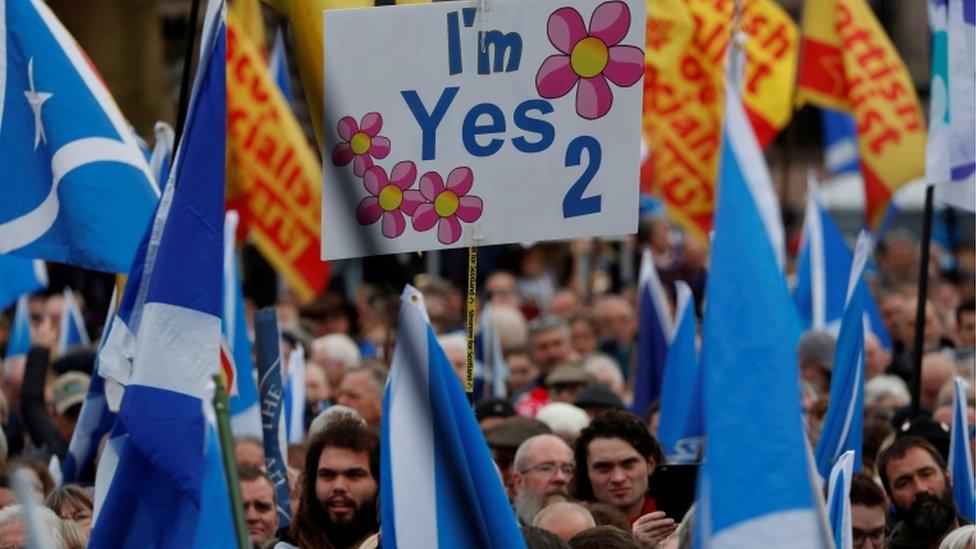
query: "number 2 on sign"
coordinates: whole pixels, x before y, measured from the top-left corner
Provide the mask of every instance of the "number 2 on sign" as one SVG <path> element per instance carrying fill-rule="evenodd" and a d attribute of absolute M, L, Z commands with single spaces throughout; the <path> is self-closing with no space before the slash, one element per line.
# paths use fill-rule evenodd
<path fill-rule="evenodd" d="M 562 206 L 564 218 L 576 217 L 601 212 L 602 195 L 583 197 L 584 192 L 600 168 L 602 153 L 600 143 L 593 137 L 584 135 L 574 139 L 568 144 L 564 165 L 568 167 L 579 166 L 582 162 L 582 154 L 584 150 L 588 153 L 588 164 L 581 175 L 568 191 L 564 197 Z"/>

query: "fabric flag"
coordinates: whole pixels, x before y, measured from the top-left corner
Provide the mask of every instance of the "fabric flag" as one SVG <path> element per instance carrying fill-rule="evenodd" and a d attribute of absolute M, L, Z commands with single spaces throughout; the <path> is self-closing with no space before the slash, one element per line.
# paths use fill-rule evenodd
<path fill-rule="evenodd" d="M 926 178 L 929 184 L 937 185 L 935 191 L 938 201 L 970 211 L 976 210 L 976 137 L 971 129 L 976 125 L 976 49 L 972 42 L 976 39 L 976 0 L 929 0 L 928 8 L 932 42 L 931 96 L 929 125 L 930 131 L 926 153 Z"/>
<path fill-rule="evenodd" d="M 497 325 L 493 320 L 492 306 L 489 300 L 483 308 L 481 323 L 482 328 L 480 341 L 482 352 L 481 362 L 483 374 L 485 379 L 484 385 L 484 391 L 490 391 L 490 398 L 504 398 L 508 396 L 507 383 L 509 375 L 508 367 L 504 359 L 501 347 L 501 340 Z"/>
<path fill-rule="evenodd" d="M 98 357 L 93 369 L 95 373 L 92 377 L 78 417 L 77 423 L 72 435 L 64 462 L 61 467 L 62 484 L 81 481 L 86 469 L 94 462 L 102 438 L 111 431 L 118 415 L 109 409 L 105 395 L 105 380 L 98 373 Z M 112 296 L 106 320 L 106 327 L 109 320 L 113 318 L 119 302 L 118 296 L 119 292 L 117 287 Z M 103 330 L 99 348 L 104 345 L 108 330 Z"/>
<path fill-rule="evenodd" d="M 272 50 L 269 55 L 269 72 L 274 81 L 286 102 L 291 105 L 293 100 L 286 48 L 284 40 L 284 31 L 283 27 L 279 27 L 276 33 Z"/>
<path fill-rule="evenodd" d="M 156 123 L 154 128 L 155 142 L 149 161 L 149 166 L 155 180 L 161 189 L 165 186 L 170 171 L 175 137 L 175 133 L 173 129 L 169 124 L 160 121 Z"/>
<path fill-rule="evenodd" d="M 408 285 L 402 294 L 396 343 L 382 406 L 380 461 L 380 489 L 381 535 L 384 547 L 429 547 L 471 547 L 524 548 L 525 543 L 488 448 L 463 390 L 430 325 L 423 297 L 416 289 Z"/>
<path fill-rule="evenodd" d="M 228 389 L 232 430 L 235 436 L 249 436 L 260 437 L 262 433 L 254 364 L 252 356 L 252 344 L 248 334 L 244 308 L 243 297 L 235 250 L 235 236 L 238 219 L 237 211 L 230 211 L 225 214 L 224 239 L 222 332 L 226 354 L 222 349 L 222 355 L 233 368 L 233 387 Z"/>
<path fill-rule="evenodd" d="M 206 529 L 224 541 L 207 547 L 236 546 L 234 531 L 221 532 L 218 525 L 204 522 L 210 515 L 206 490 L 214 483 L 206 466 L 207 423 L 203 409 L 211 377 L 217 373 L 219 365 L 224 203 L 226 105 L 224 3 L 209 2 L 200 45 L 200 56 L 185 125 L 167 190 L 173 189 L 171 203 L 154 238 L 159 241 L 147 287 L 131 375 L 125 387 L 117 422 L 100 464 L 96 486 L 97 514 L 89 547 L 194 547 Z"/>
<path fill-rule="evenodd" d="M 259 384 L 264 452 L 269 479 L 275 488 L 279 526 L 284 526 L 290 523 L 289 490 L 286 461 L 287 449 L 285 423 L 283 409 L 283 378 L 281 364 L 280 337 L 275 311 L 269 307 L 255 313 L 255 343 L 257 366 L 259 374 Z"/>
<path fill-rule="evenodd" d="M 829 174 L 833 176 L 846 173 L 858 173 L 860 164 L 856 127 L 853 119 L 850 114 L 823 107 L 820 111 L 823 137 L 825 146 L 824 163 Z"/>
<path fill-rule="evenodd" d="M 758 172 L 753 162 L 763 162 L 759 148 L 733 86 L 726 87 L 726 123 L 723 138 L 718 197 L 704 320 L 703 352 L 706 437 L 708 444 L 695 523 L 702 522 L 695 541 L 702 547 L 752 547 L 759 538 L 765 547 L 819 548 L 831 545 L 819 510 L 822 504 L 813 484 L 799 406 L 800 397 L 796 369 L 797 326 L 787 287 L 758 204 L 747 180 Z"/>
<path fill-rule="evenodd" d="M 229 12 L 234 20 L 239 23 L 240 30 L 257 49 L 262 59 L 266 58 L 267 52 L 267 48 L 265 39 L 266 33 L 260 0 L 235 0 L 229 7 Z"/>
<path fill-rule="evenodd" d="M 873 246 L 867 234 L 863 230 L 859 236 L 849 278 L 846 305 L 834 355 L 830 386 L 829 404 L 816 448 L 816 462 L 819 473 L 824 477 L 828 476 L 836 460 L 849 449 L 854 452 L 852 464 L 854 472 L 860 472 L 862 464 L 863 414 L 863 389 L 865 381 L 864 360 L 864 305 L 868 290 L 863 278 L 863 272 Z"/>
<path fill-rule="evenodd" d="M 296 344 L 289 355 L 285 383 L 285 411 L 287 442 L 300 444 L 305 435 L 305 409 L 306 405 L 305 384 L 305 356 L 304 349 L 300 344 Z"/>
<path fill-rule="evenodd" d="M 812 175 L 808 181 L 808 194 L 796 270 L 797 278 L 792 298 L 805 328 L 837 334 L 846 304 L 847 287 L 853 256 L 839 228 L 820 200 L 818 186 Z M 868 292 L 864 299 L 865 324 L 870 332 L 876 336 L 884 348 L 891 349 L 891 341 L 874 297 Z M 895 209 L 894 204 L 888 212 Z"/>
<path fill-rule="evenodd" d="M 666 0 L 647 3 L 644 93 L 644 132 L 650 143 L 650 153 L 642 168 L 641 191 L 661 195 L 671 216 L 702 242 L 708 243 L 712 222 L 722 120 L 723 69 L 735 3 L 710 0 Z M 741 27 L 748 36 L 743 92 L 745 107 L 750 122 L 763 147 L 769 143 L 791 118 L 798 31 L 788 14 L 773 0 L 746 0 L 742 5 Z"/>
<path fill-rule="evenodd" d="M 0 102 L 0 163 L 5 167 L 0 192 L 0 252 L 67 263 L 101 271 L 127 272 L 143 229 L 149 221 L 159 193 L 136 139 L 90 61 L 42 0 L 4 0 L 0 2 L 0 93 L 8 100 Z"/>
<path fill-rule="evenodd" d="M 876 231 L 884 217 L 893 192 L 903 185 L 924 175 L 925 130 L 922 112 L 910 77 L 904 64 L 865 0 L 811 0 L 806 2 L 803 14 L 803 36 L 797 86 L 797 101 L 853 114 L 857 128 L 861 171 L 864 186 L 867 226 Z"/>
<path fill-rule="evenodd" d="M 44 262 L 40 260 L 33 260 L 13 255 L 0 254 L 0 310 L 5 309 L 18 300 L 19 296 L 41 290 L 47 287 L 48 283 L 47 270 Z"/>
<path fill-rule="evenodd" d="M 976 520 L 976 484 L 974 476 L 971 448 L 972 434 L 967 415 L 969 387 L 965 379 L 957 376 L 954 380 L 953 415 L 950 438 L 950 468 L 956 505 L 961 516 L 965 517 L 970 522 Z"/>
<path fill-rule="evenodd" d="M 701 387 L 702 375 L 695 346 L 696 324 L 694 301 L 690 287 L 684 281 L 677 281 L 677 301 L 675 327 L 669 343 L 665 362 L 661 396 L 660 419 L 657 435 L 669 463 L 681 464 L 698 462 L 704 446 L 704 419 L 702 413 Z"/>
<path fill-rule="evenodd" d="M 637 358 L 634 386 L 634 398 L 631 408 L 633 412 L 642 417 L 646 417 L 651 403 L 660 396 L 669 341 L 673 330 L 669 304 L 655 267 L 651 250 L 646 248 L 642 255 L 639 275 L 638 296 L 638 320 L 639 324 Z"/>
<path fill-rule="evenodd" d="M 205 470 L 200 498 L 200 507 L 199 524 L 205 526 L 197 528 L 192 547 L 205 548 L 237 548 L 235 532 L 236 528 L 233 517 L 227 479 L 221 451 L 216 414 L 213 405 L 214 384 L 210 382 L 206 396 L 202 400 L 202 412 L 206 421 L 204 460 L 203 466 Z M 250 540 L 243 540 L 244 545 Z"/>
<path fill-rule="evenodd" d="M 57 351 L 59 355 L 63 355 L 64 353 L 77 346 L 86 346 L 91 343 L 80 308 L 74 296 L 74 291 L 66 287 L 63 292 L 64 300 L 64 309 L 61 317 L 61 321 L 57 346 Z"/>
<path fill-rule="evenodd" d="M 41 512 L 42 507 L 37 501 L 33 481 L 36 475 L 29 472 L 28 468 L 22 466 L 13 471 L 10 486 L 21 506 L 21 512 L 20 521 L 23 534 L 26 538 L 25 546 L 29 549 L 56 549 L 55 541 L 51 537 L 51 531 Z"/>
<path fill-rule="evenodd" d="M 228 71 L 229 93 L 227 100 L 229 119 L 228 136 L 230 167 L 228 185 L 228 209 L 236 209 L 242 218 L 239 236 L 248 235 L 261 253 L 275 268 L 300 300 L 308 303 L 323 290 L 329 279 L 329 264 L 321 262 L 321 167 L 292 111 L 273 81 L 263 56 L 240 29 L 235 18 L 230 17 L 228 29 L 228 65 L 236 67 L 246 66 L 250 69 Z M 321 27 L 321 10 L 317 20 Z M 319 103 L 311 100 L 310 107 Z"/>
<path fill-rule="evenodd" d="M 853 530 L 851 514 L 851 506 L 849 498 L 853 474 L 854 474 L 853 466 L 855 459 L 853 450 L 847 450 L 837 459 L 830 472 L 828 487 L 827 512 L 831 527 L 835 549 L 853 549 Z"/>
<path fill-rule="evenodd" d="M 25 356 L 28 352 L 31 345 L 31 328 L 28 297 L 27 295 L 23 295 L 18 298 L 13 320 L 4 358 L 5 360 L 19 356 Z"/>

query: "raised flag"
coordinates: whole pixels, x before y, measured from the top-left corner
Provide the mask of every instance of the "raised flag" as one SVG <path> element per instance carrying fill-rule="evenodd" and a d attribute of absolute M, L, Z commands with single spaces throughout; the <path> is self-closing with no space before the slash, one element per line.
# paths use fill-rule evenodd
<path fill-rule="evenodd" d="M 273 46 L 269 56 L 268 66 L 270 74 L 286 102 L 291 106 L 293 99 L 290 76 L 288 66 L 287 52 L 284 40 L 284 27 L 279 27 L 276 32 Z"/>
<path fill-rule="evenodd" d="M 492 316 L 492 306 L 490 302 L 485 304 L 482 314 L 481 324 L 482 328 L 480 341 L 482 353 L 481 361 L 484 378 L 484 390 L 490 393 L 490 398 L 504 398 L 508 396 L 507 383 L 509 375 L 508 367 L 504 359 L 501 346 L 501 340 L 498 328 Z"/>
<path fill-rule="evenodd" d="M 175 136 L 174 131 L 170 125 L 164 122 L 157 122 L 154 127 L 155 141 L 149 160 L 149 166 L 155 180 L 162 189 L 167 182 L 171 166 Z"/>
<path fill-rule="evenodd" d="M 678 281 L 676 285 L 677 301 L 674 331 L 670 338 L 664 368 L 660 406 L 660 418 L 657 433 L 668 463 L 685 464 L 700 461 L 701 453 L 704 449 L 704 424 L 702 394 L 702 373 L 697 354 L 695 339 L 697 325 L 693 297 L 690 287 L 684 281 Z"/>
<path fill-rule="evenodd" d="M 228 180 L 228 208 L 237 210 L 241 217 L 241 234 L 248 234 L 262 255 L 273 265 L 301 301 L 310 301 L 323 290 L 329 279 L 329 265 L 320 261 L 321 197 L 322 170 L 293 113 L 272 79 L 263 56 L 239 28 L 235 18 L 230 16 L 228 28 L 228 67 L 248 67 L 248 70 L 228 71 L 229 93 L 227 99 L 229 156 L 232 177 Z M 310 107 L 322 101 L 309 101 Z M 321 11 L 317 20 L 321 28 Z"/>
<path fill-rule="evenodd" d="M 853 114 L 856 125 L 866 206 L 865 216 L 867 225 L 874 231 L 880 226 L 894 191 L 903 185 L 924 175 L 925 128 L 920 105 L 911 79 L 904 64 L 865 0 L 811 0 L 806 2 L 803 14 L 803 35 L 797 85 L 797 100 Z"/>
<path fill-rule="evenodd" d="M 631 410 L 640 416 L 645 418 L 652 402 L 660 397 L 668 345 L 673 329 L 669 303 L 658 275 L 650 249 L 645 249 L 642 255 L 639 274 L 638 293 L 638 340 L 636 370 L 634 374 L 634 397 Z"/>
<path fill-rule="evenodd" d="M 80 308 L 75 298 L 73 290 L 66 287 L 63 292 L 64 300 L 64 309 L 62 314 L 57 345 L 57 350 L 58 354 L 62 354 L 77 346 L 86 346 L 91 343 Z"/>
<path fill-rule="evenodd" d="M 203 480 L 200 497 L 200 506 L 199 525 L 194 536 L 193 547 L 200 548 L 239 548 L 250 540 L 237 540 L 235 536 L 236 528 L 234 521 L 227 476 L 224 467 L 217 420 L 213 404 L 214 385 L 211 381 L 206 394 L 202 401 L 202 412 L 206 421 Z"/>
<path fill-rule="evenodd" d="M 0 183 L 0 252 L 67 263 L 101 271 L 127 272 L 143 229 L 150 220 L 159 192 L 136 138 L 88 58 L 42 0 L 4 0 L 0 2 L 0 91 L 7 99 L 0 102 L 0 164 L 4 165 Z"/>
<path fill-rule="evenodd" d="M 98 471 L 102 494 L 96 488 L 97 516 L 91 535 L 90 548 L 147 545 L 161 547 L 197 547 L 202 528 L 222 537 L 224 546 L 236 546 L 233 531 L 220 533 L 215 525 L 201 521 L 208 516 L 204 491 L 210 481 L 206 466 L 207 424 L 203 409 L 212 375 L 217 373 L 219 363 L 224 205 L 226 110 L 224 3 L 209 2 L 200 45 L 201 52 L 186 120 L 171 175 L 172 200 L 153 239 L 159 242 L 148 279 L 131 375 L 126 384 L 116 425 Z"/>
<path fill-rule="evenodd" d="M 285 413 L 287 442 L 299 444 L 305 438 L 305 409 L 306 405 L 305 384 L 305 357 L 304 348 L 297 342 L 289 355 L 286 373 L 285 386 Z"/>
<path fill-rule="evenodd" d="M 863 414 L 864 408 L 863 397 L 865 378 L 864 349 L 864 306 L 868 290 L 863 278 L 863 272 L 872 250 L 872 244 L 866 232 L 862 231 L 858 239 L 849 277 L 846 304 L 835 351 L 830 382 L 829 404 L 817 444 L 815 454 L 818 471 L 822 476 L 827 477 L 838 458 L 847 450 L 854 451 L 852 465 L 854 472 L 860 472 L 862 466 Z"/>
<path fill-rule="evenodd" d="M 28 352 L 31 345 L 31 326 L 28 297 L 27 295 L 22 295 L 17 300 L 17 304 L 15 310 L 10 333 L 4 357 L 5 360 L 20 356 L 25 356 Z"/>
<path fill-rule="evenodd" d="M 845 173 L 858 173 L 860 168 L 857 135 L 854 120 L 849 113 L 837 111 L 829 108 L 824 108 L 820 110 L 820 115 L 824 145 L 824 164 L 829 174 L 833 176 Z"/>
<path fill-rule="evenodd" d="M 950 443 L 949 466 L 952 480 L 954 500 L 960 515 L 971 522 L 976 520 L 976 484 L 974 476 L 971 448 L 973 437 L 971 430 L 972 426 L 968 425 L 968 410 L 971 406 L 969 384 L 962 377 L 956 377 L 954 381 L 953 414 L 950 436 Z"/>
<path fill-rule="evenodd" d="M 525 544 L 495 465 L 464 392 L 430 325 L 422 295 L 410 285 L 402 293 L 396 344 L 383 401 L 380 454 L 380 523 L 383 546 L 394 549 L 398 547 L 473 547 L 524 548 Z"/>
<path fill-rule="evenodd" d="M 263 441 L 266 465 L 269 479 L 276 491 L 277 510 L 280 527 L 291 523 L 291 513 L 289 505 L 289 489 L 286 458 L 287 446 L 283 401 L 283 384 L 282 361 L 280 347 L 280 334 L 274 309 L 266 308 L 257 312 L 254 317 L 255 333 L 256 364 L 259 372 L 259 384 Z"/>
<path fill-rule="evenodd" d="M 43 261 L 30 259 L 12 255 L 0 254 L 0 310 L 5 309 L 18 300 L 19 296 L 44 289 L 48 283 L 46 266 Z"/>
<path fill-rule="evenodd" d="M 853 549 L 853 530 L 849 495 L 854 472 L 853 467 L 855 459 L 854 450 L 846 450 L 836 461 L 833 465 L 829 475 L 827 507 L 828 518 L 830 522 L 835 549 Z"/>
<path fill-rule="evenodd" d="M 705 410 L 705 431 L 708 443 L 695 523 L 702 524 L 695 537 L 701 547 L 750 547 L 760 540 L 765 547 L 822 548 L 831 546 L 820 512 L 822 504 L 814 488 L 799 406 L 800 398 L 796 369 L 798 327 L 778 257 L 768 237 L 769 232 L 748 179 L 755 174 L 749 158 L 763 160 L 734 86 L 726 86 L 726 123 L 723 136 L 719 186 L 704 321 L 703 349 Z"/>
<path fill-rule="evenodd" d="M 227 383 L 232 430 L 235 436 L 251 436 L 260 437 L 262 433 L 254 364 L 252 356 L 252 344 L 247 330 L 242 291 L 235 248 L 235 237 L 238 220 L 237 211 L 228 211 L 225 215 L 224 238 L 223 287 L 223 305 L 221 319 L 223 339 L 222 358 L 232 372 L 233 383 Z"/>

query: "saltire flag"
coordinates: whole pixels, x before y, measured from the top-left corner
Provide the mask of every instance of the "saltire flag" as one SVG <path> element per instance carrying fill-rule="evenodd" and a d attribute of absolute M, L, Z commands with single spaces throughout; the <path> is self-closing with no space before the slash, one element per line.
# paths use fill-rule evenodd
<path fill-rule="evenodd" d="M 21 295 L 17 300 L 16 306 L 4 358 L 6 360 L 20 356 L 25 356 L 28 352 L 31 345 L 31 325 L 29 307 L 28 295 Z"/>
<path fill-rule="evenodd" d="M 93 463 L 102 438 L 112 430 L 117 414 L 109 409 L 105 394 L 105 380 L 98 373 L 98 361 L 97 356 L 93 374 L 74 429 L 60 472 L 62 485 L 82 480 L 86 469 Z M 119 290 L 117 286 L 111 298 L 105 326 L 113 318 L 119 302 Z M 99 349 L 104 345 L 108 330 L 103 330 L 99 345 Z"/>
<path fill-rule="evenodd" d="M 836 461 L 830 470 L 828 488 L 827 511 L 833 537 L 835 549 L 853 549 L 853 529 L 851 513 L 851 506 L 849 497 L 854 470 L 853 466 L 855 459 L 854 450 L 846 450 Z"/>
<path fill-rule="evenodd" d="M 169 124 L 159 121 L 154 126 L 155 142 L 149 160 L 149 166 L 155 180 L 161 189 L 164 187 L 167 181 L 172 161 L 175 133 L 173 129 Z"/>
<path fill-rule="evenodd" d="M 925 128 L 921 108 L 907 69 L 865 0 L 810 0 L 805 3 L 803 15 L 803 36 L 797 82 L 797 101 L 853 114 L 858 135 L 861 173 L 866 202 L 865 221 L 870 230 L 876 231 L 884 218 L 893 193 L 901 186 L 924 175 Z"/>
<path fill-rule="evenodd" d="M 950 434 L 950 462 L 949 466 L 952 480 L 954 497 L 959 514 L 971 522 L 976 520 L 976 484 L 974 476 L 971 446 L 973 438 L 972 426 L 968 425 L 968 408 L 972 405 L 968 402 L 969 386 L 965 379 L 957 376 L 954 380 L 953 416 Z"/>
<path fill-rule="evenodd" d="M 645 248 L 642 255 L 639 273 L 638 296 L 638 341 L 636 370 L 634 376 L 634 399 L 630 409 L 639 416 L 645 417 L 652 402 L 660 397 L 669 342 L 673 329 L 669 303 L 654 264 L 653 255 L 650 249 Z"/>
<path fill-rule="evenodd" d="M 321 167 L 292 111 L 269 73 L 264 55 L 241 29 L 235 17 L 231 16 L 228 22 L 228 67 L 248 66 L 249 71 L 232 70 L 228 72 L 228 142 L 229 146 L 228 209 L 237 210 L 242 218 L 238 237 L 247 235 L 261 253 L 284 279 L 288 286 L 302 302 L 310 302 L 324 289 L 329 279 L 329 264 L 321 262 Z M 317 108 L 318 101 L 309 101 L 309 108 Z M 321 9 L 316 20 L 321 28 Z M 321 58 L 322 43 L 316 43 Z"/>
<path fill-rule="evenodd" d="M 700 479 L 699 506 L 696 512 L 696 545 L 700 547 L 752 547 L 759 539 L 765 547 L 815 548 L 830 547 L 830 539 L 821 514 L 822 503 L 814 486 L 799 406 L 800 398 L 796 369 L 797 322 L 779 260 L 770 239 L 762 204 L 777 202 L 771 188 L 764 190 L 755 175 L 764 171 L 762 152 L 743 111 L 736 86 L 726 86 L 726 122 L 723 137 L 714 237 L 711 249 L 711 268 L 707 285 L 703 343 L 706 455 Z M 767 192 L 766 201 L 756 201 L 756 193 Z"/>
<path fill-rule="evenodd" d="M 926 178 L 928 183 L 936 185 L 935 196 L 940 202 L 969 211 L 976 211 L 976 136 L 972 130 L 976 125 L 976 14 L 976 0 L 929 0 L 928 5 L 930 27 L 932 35 L 931 102 L 929 123 L 930 131 L 926 153 Z"/>
<path fill-rule="evenodd" d="M 690 287 L 683 281 L 677 281 L 676 286 L 677 302 L 674 331 L 669 343 L 665 362 L 660 405 L 660 418 L 657 434 L 668 462 L 677 464 L 697 462 L 703 449 L 704 424 L 702 394 L 702 374 L 695 345 L 696 323 L 694 301 Z"/>
<path fill-rule="evenodd" d="M 207 421 L 203 410 L 211 377 L 217 373 L 221 338 L 223 230 L 226 139 L 226 103 L 224 2 L 209 2 L 200 45 L 200 56 L 185 125 L 166 192 L 172 191 L 172 201 L 162 218 L 159 232 L 153 235 L 158 244 L 147 286 L 131 374 L 124 391 L 116 424 L 100 464 L 96 485 L 97 516 L 91 535 L 91 548 L 151 546 L 160 547 L 237 546 L 233 530 L 224 532 L 204 521 L 209 515 L 207 490 L 214 481 L 207 467 Z M 223 540 L 215 545 L 201 542 L 204 533 Z"/>
<path fill-rule="evenodd" d="M 151 217 L 159 192 L 137 140 L 88 58 L 42 0 L 1 0 L 0 5 L 0 91 L 6 99 L 0 101 L 0 162 L 3 166 L 0 188 L 0 252 L 72 264 L 99 271 L 128 272 L 142 231 Z"/>
<path fill-rule="evenodd" d="M 229 211 L 225 213 L 223 275 L 223 305 L 221 319 L 223 339 L 221 352 L 222 366 L 225 378 L 229 377 L 232 381 L 224 384 L 228 389 L 232 430 L 235 436 L 251 436 L 260 437 L 262 433 L 257 389 L 252 351 L 252 344 L 248 333 L 244 307 L 242 290 L 235 250 L 236 230 L 238 219 L 237 211 Z"/>
<path fill-rule="evenodd" d="M 481 360 L 484 383 L 484 390 L 490 392 L 490 398 L 504 398 L 508 396 L 507 383 L 509 375 L 508 367 L 504 359 L 501 346 L 501 340 L 497 325 L 492 316 L 493 309 L 490 300 L 484 307 L 482 312 L 480 341 L 482 353 Z"/>
<path fill-rule="evenodd" d="M 5 309 L 17 301 L 21 295 L 39 291 L 47 287 L 48 281 L 46 265 L 42 260 L 34 260 L 13 255 L 0 254 L 0 310 Z"/>
<path fill-rule="evenodd" d="M 793 300 L 805 329 L 812 329 L 836 334 L 845 308 L 849 276 L 853 257 L 839 228 L 820 200 L 817 183 L 811 175 L 808 181 L 808 191 L 796 271 L 796 284 L 793 294 Z M 884 348 L 890 349 L 892 344 L 874 297 L 868 292 L 863 303 L 867 329 L 876 336 Z M 888 213 L 897 210 L 893 203 Z"/>
<path fill-rule="evenodd" d="M 488 448 L 463 390 L 430 325 L 422 295 L 413 287 L 407 285 L 401 297 L 396 345 L 383 399 L 380 454 L 380 491 L 381 535 L 384 547 L 484 547 L 525 548 L 525 543 Z"/>
<path fill-rule="evenodd" d="M 828 108 L 821 108 L 820 113 L 824 143 L 824 163 L 828 173 L 833 176 L 846 173 L 858 173 L 860 164 L 856 127 L 852 116 L 848 113 Z"/>
<path fill-rule="evenodd" d="M 88 346 L 91 342 L 85 324 L 83 315 L 75 298 L 73 290 L 67 287 L 63 290 L 64 302 L 64 309 L 61 317 L 61 321 L 57 346 L 57 351 L 59 355 L 63 354 L 76 346 Z"/>
<path fill-rule="evenodd" d="M 300 444 L 305 434 L 305 409 L 306 405 L 305 382 L 305 360 L 304 347 L 297 342 L 289 355 L 285 374 L 284 405 L 287 439 L 288 443 Z"/>
<path fill-rule="evenodd" d="M 199 524 L 191 546 L 201 548 L 239 548 L 235 535 L 236 529 L 234 521 L 227 479 L 222 457 L 216 413 L 213 406 L 214 385 L 211 381 L 202 402 L 202 412 L 206 422 L 204 459 L 203 463 L 204 471 L 200 499 Z M 247 544 L 250 540 L 240 540 L 241 545 Z"/>
<path fill-rule="evenodd" d="M 284 27 L 279 27 L 276 33 L 272 49 L 269 55 L 269 72 L 274 81 L 286 102 L 291 106 L 293 99 L 290 76 L 288 69 L 288 65 L 287 52 L 284 40 Z"/>
<path fill-rule="evenodd" d="M 846 305 L 834 355 L 830 385 L 829 404 L 817 444 L 815 454 L 818 471 L 823 477 L 827 477 L 838 458 L 847 450 L 854 451 L 852 465 L 854 472 L 860 472 L 862 465 L 863 415 L 864 406 L 863 397 L 865 379 L 864 352 L 864 310 L 868 289 L 863 279 L 863 272 L 871 252 L 872 244 L 866 232 L 862 231 L 859 236 L 849 278 Z"/>

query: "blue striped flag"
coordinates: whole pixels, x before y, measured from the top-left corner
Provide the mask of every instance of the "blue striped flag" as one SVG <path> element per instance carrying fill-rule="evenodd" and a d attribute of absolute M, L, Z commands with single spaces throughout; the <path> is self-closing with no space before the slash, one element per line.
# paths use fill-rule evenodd
<path fill-rule="evenodd" d="M 13 320 L 4 358 L 5 360 L 19 356 L 25 356 L 28 352 L 31 345 L 31 328 L 29 312 L 29 304 L 27 295 L 22 295 L 17 301 Z"/>
<path fill-rule="evenodd" d="M 228 387 L 230 412 L 232 427 L 235 436 L 261 436 L 261 422 L 251 342 L 247 330 L 242 291 L 235 250 L 236 229 L 239 221 L 237 211 L 228 211 L 225 216 L 224 238 L 223 291 L 223 303 L 221 319 L 222 332 L 226 351 L 221 351 L 233 372 L 228 377 L 232 379 L 232 386 Z"/>
<path fill-rule="evenodd" d="M 967 383 L 962 377 L 955 377 L 954 382 L 953 415 L 950 438 L 950 462 L 949 466 L 953 484 L 954 498 L 960 515 L 964 517 L 971 522 L 976 520 L 976 483 L 974 479 L 971 445 L 974 436 L 968 423 Z"/>
<path fill-rule="evenodd" d="M 863 312 L 868 290 L 863 278 L 863 272 L 871 252 L 872 244 L 866 232 L 862 231 L 858 239 L 848 282 L 847 302 L 835 351 L 830 384 L 829 405 L 817 444 L 815 454 L 818 471 L 824 478 L 828 475 L 836 460 L 846 451 L 853 451 L 852 467 L 854 472 L 860 472 L 862 459 L 863 391 L 865 381 L 864 348 L 864 329 Z"/>
<path fill-rule="evenodd" d="M 501 340 L 497 325 L 493 320 L 491 302 L 485 304 L 482 314 L 480 340 L 482 352 L 481 362 L 484 379 L 485 391 L 490 392 L 490 398 L 506 398 L 508 393 L 507 384 L 509 374 L 508 367 L 504 359 L 501 347 Z"/>
<path fill-rule="evenodd" d="M 218 481 L 207 466 L 208 423 L 204 411 L 211 376 L 218 372 L 221 335 L 223 234 L 226 134 L 226 91 L 224 2 L 209 2 L 201 40 L 201 53 L 185 125 L 167 191 L 172 201 L 162 214 L 153 240 L 159 243 L 154 255 L 146 259 L 154 265 L 147 275 L 146 290 L 131 375 L 124 389 L 117 421 L 99 467 L 96 485 L 96 516 L 89 547 L 237 547 L 233 529 L 224 532 L 225 525 L 205 522 L 211 515 L 208 492 Z M 204 533 L 215 539 L 202 542 Z"/>
<path fill-rule="evenodd" d="M 288 68 L 288 62 L 284 36 L 284 28 L 279 26 L 276 33 L 274 43 L 271 51 L 269 55 L 269 72 L 288 104 L 291 106 L 293 99 L 290 76 Z"/>
<path fill-rule="evenodd" d="M 142 231 L 150 220 L 159 192 L 136 138 L 88 58 L 42 0 L 3 0 L 0 6 L 0 96 L 7 99 L 0 102 L 0 163 L 4 171 L 0 186 L 0 252 L 67 263 L 101 271 L 128 272 Z"/>
<path fill-rule="evenodd" d="M 172 161 L 175 133 L 173 129 L 169 124 L 159 121 L 154 126 L 155 142 L 149 160 L 149 166 L 155 180 L 161 189 L 166 185 L 169 175 Z"/>
<path fill-rule="evenodd" d="M 47 287 L 48 283 L 46 266 L 42 260 L 33 260 L 14 255 L 0 254 L 0 310 L 5 309 L 17 301 L 21 295 L 39 291 Z"/>
<path fill-rule="evenodd" d="M 851 506 L 849 496 L 854 472 L 853 467 L 855 458 L 853 450 L 848 450 L 837 459 L 830 472 L 828 486 L 827 512 L 833 536 L 835 549 L 853 549 L 853 530 L 851 512 Z"/>
<path fill-rule="evenodd" d="M 820 110 L 825 154 L 824 160 L 827 171 L 832 175 L 838 175 L 844 173 L 860 173 L 860 156 L 856 130 L 854 120 L 851 114 L 824 108 Z"/>
<path fill-rule="evenodd" d="M 638 317 L 639 321 L 637 359 L 634 383 L 634 399 L 630 410 L 644 418 L 652 402 L 660 397 L 669 340 L 673 329 L 668 302 L 653 260 L 653 255 L 650 249 L 645 249 L 642 256 L 639 274 L 638 297 Z"/>
<path fill-rule="evenodd" d="M 259 374 L 259 386 L 261 407 L 262 435 L 266 466 L 269 479 L 276 491 L 277 510 L 279 519 L 279 526 L 285 526 L 291 523 L 291 514 L 289 504 L 289 490 L 286 459 L 287 451 L 285 420 L 283 410 L 283 377 L 281 365 L 280 334 L 278 328 L 276 315 L 274 309 L 266 308 L 257 312 L 254 317 L 255 335 L 256 363 Z"/>
<path fill-rule="evenodd" d="M 305 387 L 305 369 L 304 348 L 297 342 L 288 357 L 285 381 L 285 399 L 284 406 L 285 414 L 286 436 L 288 443 L 300 444 L 305 434 L 305 426 L 304 422 L 306 402 Z"/>
<path fill-rule="evenodd" d="M 65 288 L 63 292 L 64 300 L 64 309 L 62 314 L 57 347 L 58 354 L 63 354 L 73 348 L 79 346 L 88 346 L 91 342 L 85 324 L 83 315 L 75 298 L 73 290 L 69 288 Z"/>
<path fill-rule="evenodd" d="M 408 547 L 447 547 L 524 548 L 525 544 L 498 473 L 464 392 L 430 325 L 422 295 L 408 285 L 401 298 L 396 345 L 383 401 L 381 433 L 380 478 L 381 537 L 385 548 Z"/>
<path fill-rule="evenodd" d="M 664 371 L 661 398 L 660 418 L 657 435 L 669 463 L 692 463 L 697 462 L 704 443 L 704 422 L 701 390 L 702 374 L 696 350 L 696 319 L 692 291 L 684 281 L 677 281 L 677 301 L 675 329 L 668 348 Z"/>

